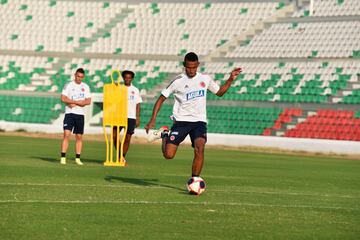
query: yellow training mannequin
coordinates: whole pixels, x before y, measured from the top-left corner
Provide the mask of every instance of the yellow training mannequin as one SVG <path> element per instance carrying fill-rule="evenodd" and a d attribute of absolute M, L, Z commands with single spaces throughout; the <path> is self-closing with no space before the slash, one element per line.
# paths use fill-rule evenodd
<path fill-rule="evenodd" d="M 128 100 L 128 94 L 126 85 L 121 85 L 119 80 L 115 84 L 113 76 L 116 72 L 118 79 L 120 79 L 121 75 L 119 70 L 113 70 L 111 74 L 111 79 L 112 83 L 108 84 L 104 84 L 103 91 L 103 128 L 105 136 L 106 146 L 106 160 L 104 163 L 105 166 L 125 166 L 124 158 L 119 158 L 119 152 L 121 157 L 123 153 L 123 145 L 125 138 L 127 130 L 127 126 Z M 116 147 L 116 154 L 114 160 L 113 151 L 114 147 L 113 136 L 113 127 L 117 127 L 118 130 L 120 126 L 124 128 L 124 133 L 122 137 L 120 149 L 119 146 L 119 134 L 117 134 Z M 107 132 L 106 127 L 111 127 L 110 140 L 109 141 Z"/>

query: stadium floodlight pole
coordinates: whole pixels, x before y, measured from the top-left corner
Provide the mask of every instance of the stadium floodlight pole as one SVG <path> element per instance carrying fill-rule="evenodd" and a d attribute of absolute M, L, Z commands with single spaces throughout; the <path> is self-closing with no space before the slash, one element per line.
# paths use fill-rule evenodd
<path fill-rule="evenodd" d="M 119 81 L 114 82 L 114 74 L 117 74 L 119 80 L 121 75 L 120 70 L 113 70 L 110 76 L 111 80 L 111 84 L 104 84 L 103 93 L 103 129 L 105 138 L 106 146 L 106 159 L 104 163 L 105 166 L 125 166 L 125 162 L 123 157 L 123 147 L 125 139 L 128 126 L 127 124 L 128 112 L 128 94 L 127 87 L 123 84 L 122 86 Z M 113 132 L 114 126 L 118 133 L 116 139 L 116 155 L 114 161 L 113 148 L 114 150 Z M 120 127 L 125 131 L 122 137 L 121 146 L 119 143 Z M 107 132 L 106 127 L 109 127 L 110 125 L 110 141 L 109 141 Z"/>

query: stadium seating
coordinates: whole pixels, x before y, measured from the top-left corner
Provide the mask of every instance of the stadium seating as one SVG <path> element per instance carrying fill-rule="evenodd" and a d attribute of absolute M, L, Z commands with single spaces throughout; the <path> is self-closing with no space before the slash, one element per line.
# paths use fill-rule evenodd
<path fill-rule="evenodd" d="M 52 84 L 49 78 L 43 78 L 39 75 L 46 72 L 46 69 L 54 62 L 58 60 L 53 58 L 39 57 L 30 57 L 3 55 L 0 59 L 0 90 L 22 90 L 33 91 L 37 89 L 37 88 L 41 89 Z"/>
<path fill-rule="evenodd" d="M 60 103 L 59 94 L 66 83 L 72 79 L 75 69 L 82 66 L 86 72 L 85 82 L 89 84 L 92 93 L 101 93 L 103 84 L 110 82 L 109 75 L 113 69 L 131 69 L 137 74 L 133 84 L 140 89 L 145 101 L 142 108 L 141 128 L 151 115 L 153 104 L 160 91 L 182 70 L 182 58 L 187 51 L 194 51 L 200 55 L 201 64 L 199 70 L 212 76 L 218 84 L 225 83 L 233 67 L 242 67 L 243 71 L 226 94 L 221 98 L 208 93 L 208 131 L 216 133 L 318 138 L 359 141 L 357 129 L 360 112 L 353 111 L 360 102 L 360 12 L 358 0 L 316 0 L 311 10 L 307 1 L 243 1 L 200 3 L 195 1 L 177 2 L 140 2 L 53 0 L 44 1 L 28 0 L 9 1 L 1 0 L 0 5 L 1 25 L 0 46 L 0 80 L 1 120 L 16 122 L 52 123 L 64 109 L 64 105 Z M 157 125 L 169 125 L 172 105 L 165 104 L 159 114 Z M 287 17 L 278 18 L 279 10 L 297 2 L 300 8 L 291 11 Z M 101 105 L 93 105 L 93 114 L 101 113 Z"/>
<path fill-rule="evenodd" d="M 307 117 L 305 121 L 298 124 L 292 129 L 286 131 L 284 135 L 288 137 L 309 138 L 335 139 L 338 140 L 347 140 L 360 141 L 360 121 L 359 114 L 355 115 L 354 111 L 344 110 L 334 110 L 320 109 L 314 115 Z"/>
<path fill-rule="evenodd" d="M 50 97 L 40 97 L 24 96 L 0 95 L 0 120 L 3 120 L 13 122 L 41 123 L 50 123 L 54 120 L 58 118 L 60 113 L 64 111 L 64 106 L 59 103 L 59 99 Z"/>
<path fill-rule="evenodd" d="M 226 55 L 228 57 L 235 57 L 239 56 L 243 57 L 262 58 L 314 58 L 312 57 L 325 58 L 339 57 L 346 58 L 354 55 L 354 51 L 360 50 L 360 36 L 359 32 L 360 26 L 360 22 L 356 21 L 333 21 L 329 22 L 319 22 L 283 23 L 273 24 L 270 28 L 265 30 L 260 34 L 253 37 L 248 44 L 241 44 L 234 50 Z"/>
<path fill-rule="evenodd" d="M 0 10 L 2 17 L 7 21 L 1 21 L 0 26 L 2 33 L 0 37 L 0 49 L 25 50 L 38 51 L 73 52 L 75 47 L 79 47 L 81 43 L 85 42 L 101 28 L 119 13 L 126 7 L 126 3 L 121 3 L 113 2 L 109 3 L 92 1 L 58 1 L 54 0 L 50 1 L 20 0 L 15 1 L 3 1 L 0 5 Z"/>
<path fill-rule="evenodd" d="M 92 60 L 88 59 L 82 59 L 74 58 L 61 69 L 60 70 L 57 75 L 53 75 L 54 81 L 53 81 L 59 90 L 62 89 L 64 82 L 62 79 L 70 79 L 75 69 L 81 66 L 86 69 L 86 77 L 85 82 L 89 83 L 92 92 L 102 92 L 102 87 L 104 83 L 109 83 L 110 81 L 109 77 L 113 69 L 123 70 L 128 69 L 134 71 L 136 74 L 133 84 L 145 93 L 160 84 L 172 73 L 178 72 L 179 62 L 175 61 L 136 60 L 106 59 L 96 59 Z"/>
<path fill-rule="evenodd" d="M 312 16 L 320 17 L 321 15 L 322 17 L 329 16 L 353 16 L 360 15 L 360 11 L 359 4 L 357 0 L 321 0 L 319 1 L 313 1 L 314 5 L 313 8 L 314 10 Z M 310 15 L 310 13 L 309 6 L 307 6 L 293 14 L 293 17 L 306 17 Z"/>
<path fill-rule="evenodd" d="M 205 65 L 204 69 L 213 75 L 215 80 L 219 83 L 223 82 L 228 78 L 228 74 L 234 66 L 239 66 L 243 68 L 243 72 L 238 78 L 229 94 L 225 95 L 224 98 L 230 100 L 265 101 L 299 103 L 324 103 L 337 101 L 337 103 L 344 102 L 359 103 L 360 99 L 356 98 L 357 90 L 352 89 L 351 84 L 358 82 L 358 75 L 360 71 L 360 61 L 348 60 L 350 61 L 320 61 L 306 62 L 302 61 L 280 62 L 239 62 L 217 63 L 213 62 Z M 348 96 L 341 97 L 337 94 L 344 90 L 349 90 Z M 210 99 L 215 99 L 215 97 L 210 96 Z M 335 99 L 330 98 L 337 96 Z"/>
<path fill-rule="evenodd" d="M 121 49 L 121 53 L 128 54 L 181 55 L 189 51 L 195 51 L 201 55 L 207 54 L 212 50 L 221 45 L 233 37 L 233 35 L 238 35 L 247 30 L 253 25 L 259 21 L 274 14 L 279 3 L 264 2 L 250 3 L 171 3 L 142 3 L 130 6 L 135 11 L 122 22 L 121 22 L 109 33 L 112 37 L 100 39 L 85 52 L 110 53 L 114 53 L 117 49 Z"/>
<path fill-rule="evenodd" d="M 270 128 L 283 110 L 276 108 L 248 108 L 244 107 L 240 108 L 236 106 L 208 106 L 207 110 L 208 116 L 208 131 L 215 133 L 240 134 L 251 135 L 261 135 L 266 128 Z M 170 117 L 172 114 L 172 105 L 164 104 L 159 113 L 157 119 L 157 126 L 167 125 L 171 125 L 172 121 Z M 153 104 L 147 104 L 145 103 L 141 105 L 141 127 L 144 127 L 148 120 L 151 116 L 153 108 Z"/>

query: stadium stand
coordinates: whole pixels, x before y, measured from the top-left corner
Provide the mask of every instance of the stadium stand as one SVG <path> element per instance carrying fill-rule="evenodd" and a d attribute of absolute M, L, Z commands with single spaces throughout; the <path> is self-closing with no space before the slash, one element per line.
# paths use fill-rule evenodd
<path fill-rule="evenodd" d="M 135 10 L 128 18 L 121 22 L 109 33 L 111 37 L 101 39 L 85 52 L 91 52 L 112 53 L 120 48 L 122 53 L 131 54 L 175 55 L 183 55 L 188 51 L 196 50 L 199 55 L 206 55 L 213 49 L 229 40 L 235 31 L 239 34 L 248 29 L 258 21 L 275 13 L 277 3 L 264 2 L 262 3 L 219 3 L 215 4 L 203 3 L 192 3 L 188 4 L 178 3 L 141 3 L 131 7 Z"/>
<path fill-rule="evenodd" d="M 86 80 L 95 96 L 89 123 L 101 126 L 101 98 L 102 86 L 110 81 L 109 76 L 112 69 L 132 69 L 137 75 L 133 83 L 140 89 L 144 100 L 141 117 L 141 128 L 145 124 L 151 113 L 154 100 L 161 90 L 181 69 L 183 55 L 190 50 L 199 53 L 202 63 L 199 70 L 210 75 L 220 84 L 227 80 L 229 72 L 236 66 L 241 66 L 243 71 L 227 94 L 220 99 L 208 94 L 208 132 L 216 133 L 313 138 L 359 141 L 360 113 L 358 109 L 360 102 L 360 8 L 357 0 L 334 0 L 308 1 L 271 1 L 267 0 L 249 1 L 159 1 L 151 2 L 141 1 L 43 0 L 0 0 L 1 23 L 0 46 L 0 95 L 2 107 L 0 120 L 11 122 L 46 123 L 50 125 L 60 119 L 64 108 L 58 97 L 63 87 L 72 77 L 74 70 L 79 67 L 86 68 Z M 161 109 L 158 125 L 170 124 L 171 105 L 166 105 Z"/>
<path fill-rule="evenodd" d="M 290 137 L 318 138 L 330 139 L 343 140 L 349 140 L 360 141 L 360 120 L 358 112 L 356 118 L 354 111 L 342 110 L 324 110 L 320 109 L 313 115 L 308 116 L 304 121 L 298 124 L 292 129 L 290 129 L 285 132 L 285 136 Z"/>
<path fill-rule="evenodd" d="M 312 16 L 318 17 L 319 16 L 323 17 L 328 16 L 358 16 L 360 12 L 360 10 L 359 5 L 357 0 L 322 0 L 318 1 L 314 1 L 313 3 L 313 7 L 314 11 L 313 10 Z M 301 11 L 297 11 L 297 12 L 293 14 L 293 17 L 306 17 L 310 15 L 309 5 L 306 5 Z"/>
<path fill-rule="evenodd" d="M 40 51 L 73 52 L 75 48 L 86 42 L 95 33 L 119 13 L 121 13 L 122 8 L 126 7 L 126 4 L 113 2 L 111 3 L 90 1 L 54 1 L 17 0 L 19 1 L 2 1 L 0 8 L 1 14 L 6 21 L 1 21 L 0 24 L 2 31 L 0 42 L 0 49 L 12 49 L 21 50 Z"/>
<path fill-rule="evenodd" d="M 41 123 L 50 123 L 59 116 L 60 112 L 64 111 L 64 107 L 60 104 L 58 99 L 51 97 L 42 97 L 22 96 L 0 95 L 0 107 L 1 115 L 0 120 L 16 122 Z"/>
<path fill-rule="evenodd" d="M 241 44 L 233 51 L 227 54 L 227 57 L 234 57 L 239 56 L 261 58 L 311 58 L 315 57 L 324 58 L 326 57 L 331 58 L 345 58 L 353 55 L 360 47 L 360 37 L 359 32 L 360 26 L 360 22 L 356 21 L 333 21 L 329 22 L 312 22 L 296 23 L 298 22 L 273 24 L 270 28 L 263 31 L 260 35 L 254 36 L 248 44 Z"/>

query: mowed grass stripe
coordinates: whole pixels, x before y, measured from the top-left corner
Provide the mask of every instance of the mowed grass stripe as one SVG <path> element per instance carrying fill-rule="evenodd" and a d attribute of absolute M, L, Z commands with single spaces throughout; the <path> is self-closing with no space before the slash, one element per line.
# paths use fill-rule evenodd
<path fill-rule="evenodd" d="M 159 186 L 151 185 L 153 186 L 130 185 L 131 184 L 125 185 L 108 185 L 86 184 L 82 184 L 50 183 L 9 183 L 1 182 L 0 186 L 28 186 L 49 187 L 47 186 L 56 187 L 77 187 L 82 188 L 80 187 L 89 188 L 117 188 L 121 189 L 124 188 L 128 188 L 153 189 L 161 189 L 168 190 L 170 187 L 177 188 L 177 186 Z M 232 193 L 267 194 L 272 195 L 284 195 L 307 196 L 320 197 L 339 198 L 360 199 L 360 197 L 356 196 L 348 195 L 323 194 L 308 193 L 292 192 L 279 192 L 257 191 L 251 191 L 235 189 L 230 187 L 223 189 L 217 189 L 211 188 L 211 192 L 227 193 L 231 192 Z"/>
<path fill-rule="evenodd" d="M 136 204 L 143 205 L 141 204 L 148 205 L 146 204 L 153 205 L 195 205 L 212 206 L 210 205 L 219 206 L 244 206 L 253 207 L 276 208 L 300 208 L 323 209 L 340 210 L 353 211 L 360 211 L 360 208 L 350 208 L 338 206 L 325 206 L 303 205 L 285 205 L 263 204 L 246 203 L 230 202 L 190 202 L 192 201 L 184 202 L 179 202 L 157 201 L 128 201 L 124 200 L 110 201 L 92 201 L 70 200 L 22 200 L 10 199 L 8 200 L 0 200 L 0 203 L 35 203 L 58 204 L 131 204 L 138 205 Z"/>

